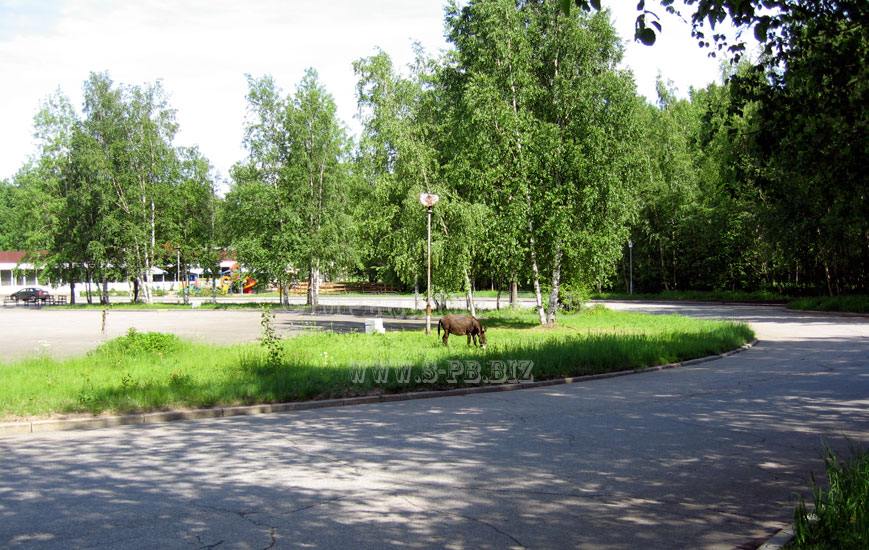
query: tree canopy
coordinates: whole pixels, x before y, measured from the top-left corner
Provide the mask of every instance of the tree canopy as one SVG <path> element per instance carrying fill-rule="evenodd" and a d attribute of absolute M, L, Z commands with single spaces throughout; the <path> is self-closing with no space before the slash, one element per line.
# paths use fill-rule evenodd
<path fill-rule="evenodd" d="M 48 97 L 33 122 L 39 149 L 11 180 L 0 183 L 0 247 L 33 250 L 56 282 L 96 282 L 104 299 L 107 279 L 128 280 L 148 301 L 154 271 L 197 264 L 215 275 L 219 247 L 233 251 L 240 263 L 268 285 L 307 284 L 309 304 L 316 307 L 323 279 L 362 279 L 418 291 L 425 272 L 426 217 L 419 193 L 438 193 L 442 201 L 433 210 L 432 244 L 433 286 L 441 304 L 449 294 L 464 293 L 473 312 L 473 289 L 533 289 L 540 322 L 555 322 L 558 309 L 594 287 L 646 291 L 702 289 L 763 290 L 794 294 L 865 292 L 869 283 L 869 247 L 867 77 L 869 3 L 852 1 L 666 0 L 639 2 L 636 38 L 649 44 L 660 31 L 656 10 L 690 13 L 694 35 L 703 47 L 733 56 L 720 81 L 680 99 L 662 77 L 654 105 L 639 98 L 630 72 L 619 68 L 623 45 L 598 2 L 575 0 L 472 0 L 447 4 L 444 29 L 453 48 L 435 57 L 419 52 L 410 68 L 396 67 L 387 52 L 378 51 L 353 63 L 362 134 L 354 144 L 337 118 L 334 100 L 311 68 L 288 94 L 272 76 L 248 77 L 248 114 L 241 139 L 247 155 L 232 167 L 226 198 L 218 196 L 210 163 L 197 148 L 174 144 L 179 128 L 167 94 L 160 83 L 133 86 L 114 83 L 107 73 L 92 73 L 84 83 L 84 104 L 77 110 L 60 91 Z M 715 30 L 724 21 L 752 28 L 766 50 L 758 60 L 737 59 L 741 49 Z"/>

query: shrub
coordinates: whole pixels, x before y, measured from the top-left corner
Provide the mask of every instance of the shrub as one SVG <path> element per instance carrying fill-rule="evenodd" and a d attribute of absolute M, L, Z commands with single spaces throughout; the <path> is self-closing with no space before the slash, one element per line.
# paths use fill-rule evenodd
<path fill-rule="evenodd" d="M 153 354 L 166 354 L 179 350 L 182 344 L 180 339 L 173 334 L 154 332 L 142 333 L 131 327 L 126 335 L 111 340 L 103 344 L 91 353 L 102 354 L 135 355 L 148 353 Z"/>

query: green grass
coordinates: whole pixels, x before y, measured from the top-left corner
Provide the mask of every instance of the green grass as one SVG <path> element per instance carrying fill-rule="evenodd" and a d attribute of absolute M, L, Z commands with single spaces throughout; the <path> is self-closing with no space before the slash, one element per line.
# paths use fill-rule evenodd
<path fill-rule="evenodd" d="M 110 342 L 82 357 L 61 361 L 39 356 L 0 365 L 0 419 L 9 420 L 81 413 L 122 413 L 182 408 L 277 402 L 476 385 L 473 362 L 479 363 L 479 378 L 506 381 L 524 379 L 525 369 L 536 380 L 633 369 L 709 355 L 739 347 L 754 336 L 745 324 L 696 320 L 677 316 L 656 316 L 615 312 L 596 307 L 581 315 L 561 315 L 558 327 L 539 327 L 532 313 L 514 312 L 491 313 L 483 318 L 490 341 L 487 350 L 467 346 L 465 337 L 452 335 L 449 348 L 445 348 L 436 334 L 425 336 L 422 331 L 390 332 L 384 335 L 313 333 L 282 340 L 276 361 L 266 345 L 252 344 L 221 347 L 184 342 L 170 335 L 131 335 Z M 374 375 L 386 371 L 387 379 L 377 382 Z M 407 382 L 396 379 L 400 371 L 409 376 Z M 460 365 L 465 371 L 453 376 Z"/>
<path fill-rule="evenodd" d="M 827 446 L 824 459 L 827 476 L 827 488 L 819 487 L 813 476 L 813 511 L 809 511 L 803 499 L 795 510 L 794 538 L 788 548 L 800 550 L 820 550 L 824 549 L 863 550 L 869 547 L 869 454 L 850 444 L 850 457 L 845 460 L 841 459 Z"/>
<path fill-rule="evenodd" d="M 840 312 L 869 313 L 869 295 L 853 295 L 851 296 L 821 297 L 802 298 L 794 300 L 788 303 L 788 308 L 795 310 L 825 311 Z"/>

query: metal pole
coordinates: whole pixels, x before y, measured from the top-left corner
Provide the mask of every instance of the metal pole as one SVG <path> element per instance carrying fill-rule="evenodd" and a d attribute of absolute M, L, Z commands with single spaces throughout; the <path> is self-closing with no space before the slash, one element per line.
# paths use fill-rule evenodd
<path fill-rule="evenodd" d="M 428 205 L 427 210 L 427 284 L 426 319 L 426 335 L 431 334 L 431 229 L 432 207 Z"/>
<path fill-rule="evenodd" d="M 629 293 L 632 297 L 633 293 L 633 288 L 632 265 L 632 254 L 633 242 L 629 240 L 629 246 L 630 268 L 630 284 Z"/>

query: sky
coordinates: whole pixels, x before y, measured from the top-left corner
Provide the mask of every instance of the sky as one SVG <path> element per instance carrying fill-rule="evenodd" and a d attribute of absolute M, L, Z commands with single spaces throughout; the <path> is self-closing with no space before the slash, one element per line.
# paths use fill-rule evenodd
<path fill-rule="evenodd" d="M 413 42 L 418 42 L 432 55 L 449 47 L 443 36 L 445 0 L 81 0 L 0 0 L 0 179 L 10 178 L 37 152 L 33 137 L 33 118 L 43 101 L 58 89 L 80 110 L 82 85 L 90 73 L 107 71 L 116 84 L 143 85 L 161 80 L 180 124 L 174 145 L 197 146 L 224 179 L 228 179 L 229 167 L 246 156 L 241 144 L 246 110 L 247 74 L 257 77 L 270 74 L 285 93 L 293 93 L 307 68 L 316 68 L 320 81 L 336 101 L 339 116 L 351 135 L 359 135 L 360 125 L 356 115 L 354 61 L 377 53 L 377 47 L 388 53 L 397 67 L 404 67 L 413 60 Z M 691 87 L 700 88 L 720 80 L 720 59 L 710 59 L 690 36 L 690 25 L 669 14 L 659 13 L 664 30 L 652 48 L 632 41 L 636 3 L 630 0 L 603 1 L 612 11 L 617 32 L 626 40 L 625 66 L 633 71 L 639 92 L 654 101 L 657 74 L 674 83 L 679 97 L 685 97 Z"/>

